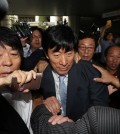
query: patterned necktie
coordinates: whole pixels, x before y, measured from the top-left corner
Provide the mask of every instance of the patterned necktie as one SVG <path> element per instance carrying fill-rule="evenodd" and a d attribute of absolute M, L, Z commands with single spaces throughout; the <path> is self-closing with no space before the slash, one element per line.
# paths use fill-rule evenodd
<path fill-rule="evenodd" d="M 67 88 L 64 81 L 65 77 L 66 76 L 60 76 L 59 79 L 59 91 L 61 100 L 61 104 L 63 109 L 63 114 L 65 117 L 66 113 L 66 100 L 67 92 Z"/>

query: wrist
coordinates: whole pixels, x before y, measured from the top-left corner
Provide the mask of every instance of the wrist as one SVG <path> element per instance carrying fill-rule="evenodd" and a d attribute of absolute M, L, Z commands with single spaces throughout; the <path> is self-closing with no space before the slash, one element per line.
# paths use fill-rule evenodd
<path fill-rule="evenodd" d="M 119 79 L 115 77 L 111 83 L 118 88 L 120 88 L 120 83 Z"/>

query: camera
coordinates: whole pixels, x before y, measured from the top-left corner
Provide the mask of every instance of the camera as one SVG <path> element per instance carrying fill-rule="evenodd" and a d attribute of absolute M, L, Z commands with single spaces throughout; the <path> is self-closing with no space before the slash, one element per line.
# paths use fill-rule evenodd
<path fill-rule="evenodd" d="M 23 23 L 16 23 L 12 25 L 11 29 L 12 29 L 17 33 L 20 38 L 22 38 L 29 37 L 31 34 L 32 33 L 30 29 L 31 27 L 25 22 L 21 22 Z"/>

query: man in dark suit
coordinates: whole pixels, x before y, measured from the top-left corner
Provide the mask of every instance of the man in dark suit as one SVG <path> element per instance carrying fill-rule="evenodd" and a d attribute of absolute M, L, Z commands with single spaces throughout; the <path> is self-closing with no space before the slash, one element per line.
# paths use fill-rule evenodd
<path fill-rule="evenodd" d="M 44 103 L 45 105 L 52 114 L 57 114 L 61 112 L 64 116 L 68 116 L 70 118 L 75 121 L 80 118 L 87 111 L 90 106 L 96 105 L 103 106 L 107 106 L 108 104 L 108 93 L 106 85 L 94 81 L 93 78 L 98 77 L 99 77 L 99 73 L 93 68 L 91 63 L 86 61 L 79 61 L 77 64 L 74 62 L 75 50 L 77 50 L 78 45 L 78 41 L 76 36 L 75 34 L 69 26 L 59 25 L 48 28 L 45 33 L 45 40 L 43 40 L 43 48 L 48 59 L 50 64 L 48 65 L 43 74 L 43 76 L 41 82 L 41 86 L 40 90 L 44 98 L 45 98 Z M 62 92 L 64 92 L 64 96 L 63 98 L 60 92 L 63 88 L 60 89 L 60 83 L 59 78 L 64 75 L 64 84 L 67 88 Z"/>

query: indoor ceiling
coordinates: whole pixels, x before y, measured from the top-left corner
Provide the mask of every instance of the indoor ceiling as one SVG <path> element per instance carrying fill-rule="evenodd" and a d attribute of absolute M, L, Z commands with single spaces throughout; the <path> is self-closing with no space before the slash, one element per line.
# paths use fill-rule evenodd
<path fill-rule="evenodd" d="M 118 10 L 120 9 L 120 0 L 8 0 L 9 5 L 9 9 L 8 14 L 14 15 L 12 14 L 19 15 L 40 15 L 47 16 L 51 15 L 52 16 L 56 15 L 68 16 L 81 16 L 94 17 L 101 16 L 103 13 L 111 11 Z"/>

